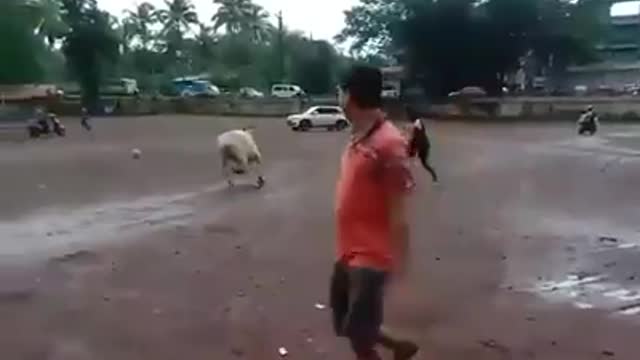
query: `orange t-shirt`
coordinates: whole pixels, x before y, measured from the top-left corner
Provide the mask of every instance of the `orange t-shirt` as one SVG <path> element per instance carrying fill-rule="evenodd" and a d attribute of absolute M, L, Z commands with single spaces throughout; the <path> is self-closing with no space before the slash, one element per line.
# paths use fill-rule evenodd
<path fill-rule="evenodd" d="M 371 132 L 362 139 L 352 139 L 342 155 L 340 174 L 337 185 L 336 204 L 337 234 L 337 258 L 350 266 L 371 268 L 387 271 L 392 270 L 394 264 L 390 223 L 390 196 L 409 193 L 415 185 L 409 166 L 407 151 L 407 142 L 398 129 L 390 122 L 380 119 Z"/>

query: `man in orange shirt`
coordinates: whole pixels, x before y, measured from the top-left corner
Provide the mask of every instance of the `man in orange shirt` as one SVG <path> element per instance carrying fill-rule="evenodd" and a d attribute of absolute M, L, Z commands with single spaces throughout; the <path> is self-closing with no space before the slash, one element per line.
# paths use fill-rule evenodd
<path fill-rule="evenodd" d="M 350 72 L 341 87 L 340 97 L 341 105 L 353 126 L 351 139 L 342 156 L 340 174 L 337 186 L 336 213 L 337 227 L 337 260 L 331 282 L 330 296 L 335 330 L 337 334 L 348 338 L 358 360 L 376 360 L 380 358 L 374 347 L 379 344 L 391 350 L 397 360 L 410 360 L 418 352 L 418 347 L 411 342 L 395 339 L 381 330 L 383 315 L 383 301 L 385 284 L 392 273 L 403 274 L 406 268 L 408 245 L 408 225 L 405 207 L 406 198 L 415 184 L 409 169 L 408 146 L 400 131 L 386 119 L 381 109 L 382 75 L 378 69 L 357 65 Z"/>

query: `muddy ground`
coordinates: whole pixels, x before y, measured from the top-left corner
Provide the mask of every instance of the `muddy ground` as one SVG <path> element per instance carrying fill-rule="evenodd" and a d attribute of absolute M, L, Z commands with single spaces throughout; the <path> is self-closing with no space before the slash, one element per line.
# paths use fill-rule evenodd
<path fill-rule="evenodd" d="M 292 133 L 286 129 L 282 120 L 167 116 L 160 117 L 97 119 L 93 136 L 83 132 L 75 119 L 67 119 L 69 137 L 25 142 L 0 142 L 0 358 L 10 360 L 277 359 L 279 347 L 286 347 L 290 359 L 352 359 L 346 344 L 332 335 L 326 301 L 333 250 L 333 194 L 339 155 L 347 135 L 326 132 Z M 577 138 L 571 124 L 489 124 L 452 122 L 430 124 L 435 144 L 434 162 L 443 177 L 441 186 L 432 186 L 425 172 L 415 166 L 419 184 L 414 201 L 412 268 L 405 287 L 389 293 L 387 319 L 390 327 L 417 340 L 423 348 L 418 359 L 476 360 L 505 359 L 585 360 L 590 359 L 638 359 L 640 322 L 640 126 L 606 124 L 596 138 Z M 265 155 L 267 186 L 258 192 L 249 184 L 230 190 L 222 183 L 214 138 L 220 131 L 247 124 L 257 124 L 256 136 Z M 131 159 L 132 148 L 142 149 L 141 160 Z"/>

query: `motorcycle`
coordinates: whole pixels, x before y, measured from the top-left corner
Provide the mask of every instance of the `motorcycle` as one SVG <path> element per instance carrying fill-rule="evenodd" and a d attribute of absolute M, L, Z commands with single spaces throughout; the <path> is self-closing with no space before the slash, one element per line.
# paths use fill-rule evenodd
<path fill-rule="evenodd" d="M 578 122 L 578 135 L 587 135 L 591 136 L 595 135 L 598 129 L 598 118 L 596 114 L 592 113 L 587 113 L 582 115 L 582 116 Z"/>
<path fill-rule="evenodd" d="M 36 121 L 32 123 L 27 126 L 27 130 L 30 138 L 38 138 L 44 135 L 48 135 L 53 132 L 58 136 L 62 137 L 66 136 L 66 129 L 64 125 L 54 115 L 50 115 L 48 119 L 41 119 Z M 52 122 L 50 126 L 49 120 Z"/>

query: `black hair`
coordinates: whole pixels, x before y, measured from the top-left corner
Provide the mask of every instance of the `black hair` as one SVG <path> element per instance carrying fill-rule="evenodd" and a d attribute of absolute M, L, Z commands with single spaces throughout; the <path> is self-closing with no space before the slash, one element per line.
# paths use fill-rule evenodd
<path fill-rule="evenodd" d="M 344 78 L 340 86 L 342 90 L 349 93 L 349 97 L 359 106 L 366 109 L 377 108 L 382 107 L 382 89 L 383 77 L 381 71 L 377 68 L 364 65 L 354 65 Z"/>

